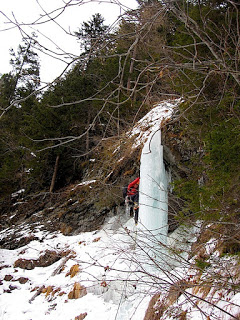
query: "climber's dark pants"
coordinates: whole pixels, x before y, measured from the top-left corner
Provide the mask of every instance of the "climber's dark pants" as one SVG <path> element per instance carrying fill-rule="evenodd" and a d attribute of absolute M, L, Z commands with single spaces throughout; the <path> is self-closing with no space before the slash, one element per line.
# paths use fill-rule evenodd
<path fill-rule="evenodd" d="M 129 200 L 130 208 L 130 216 L 132 217 L 134 214 L 134 218 L 136 225 L 138 221 L 138 213 L 139 209 L 138 207 L 139 197 L 139 193 L 136 193 L 138 194 L 128 196 Z M 137 208 L 134 209 L 134 208 L 136 205 L 137 203 Z"/>
<path fill-rule="evenodd" d="M 135 212 L 135 217 L 134 215 L 135 224 L 139 223 L 138 222 L 138 221 L 139 207 L 138 207 L 134 210 Z"/>

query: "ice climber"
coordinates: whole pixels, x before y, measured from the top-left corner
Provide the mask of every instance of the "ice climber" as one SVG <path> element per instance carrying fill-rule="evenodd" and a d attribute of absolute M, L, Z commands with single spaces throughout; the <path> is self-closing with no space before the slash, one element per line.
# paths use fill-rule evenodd
<path fill-rule="evenodd" d="M 137 224 L 138 220 L 139 202 L 139 188 L 140 178 L 138 177 L 128 185 L 127 190 L 126 202 L 129 204 L 130 208 L 130 216 L 132 216 L 134 215 L 135 224 Z"/>

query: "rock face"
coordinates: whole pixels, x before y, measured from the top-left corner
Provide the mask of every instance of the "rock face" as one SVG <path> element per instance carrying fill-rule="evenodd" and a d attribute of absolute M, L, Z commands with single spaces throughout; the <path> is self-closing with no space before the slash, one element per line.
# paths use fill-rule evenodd
<path fill-rule="evenodd" d="M 30 259 L 32 260 L 24 259 L 19 259 L 15 261 L 14 266 L 15 268 L 19 268 L 29 270 L 35 269 L 33 268 L 37 267 L 46 267 L 58 261 L 64 256 L 66 255 L 65 251 L 60 254 L 55 251 L 52 251 L 46 250 L 44 254 L 42 255 L 37 259 Z"/>
<path fill-rule="evenodd" d="M 44 200 L 44 210 L 37 211 L 37 207 L 33 202 L 33 206 L 36 211 L 34 213 L 31 206 L 32 204 L 32 200 L 28 201 L 25 205 L 19 205 L 17 210 L 15 209 L 13 218 L 8 218 L 4 226 L 9 229 L 1 228 L 6 230 L 1 236 L 0 243 L 1 248 L 10 249 L 12 250 L 23 246 L 34 240 L 42 240 L 34 236 L 31 235 L 31 231 L 42 230 L 52 232 L 59 231 L 66 235 L 74 234 L 87 231 L 93 231 L 99 229 L 108 215 L 116 214 L 116 210 L 109 208 L 101 208 L 99 209 L 94 206 L 94 197 L 86 202 L 79 201 L 79 194 L 77 193 L 71 198 L 63 192 L 61 199 L 57 198 L 57 199 L 52 195 L 47 196 L 48 200 Z M 37 200 L 41 203 L 41 196 Z M 10 210 L 9 217 L 12 213 Z M 41 204 L 41 209 L 42 209 L 43 205 Z"/>
<path fill-rule="evenodd" d="M 116 170 L 120 170 L 119 176 L 121 181 L 114 189 L 104 188 L 103 179 L 89 183 L 82 183 L 69 186 L 55 193 L 50 193 L 38 194 L 31 198 L 21 199 L 16 202 L 9 205 L 8 209 L 1 213 L 1 221 L 3 221 L 1 228 L 4 232 L 0 236 L 0 244 L 1 248 L 10 249 L 15 249 L 23 246 L 34 240 L 42 240 L 32 235 L 31 231 L 40 230 L 51 232 L 59 231 L 66 235 L 71 235 L 100 229 L 107 217 L 119 214 L 124 211 L 124 203 L 122 195 L 122 186 L 127 180 L 132 178 L 121 179 L 122 168 L 127 171 L 130 165 L 131 157 L 127 160 L 117 166 Z M 105 183 L 111 184 L 112 174 Z"/>
<path fill-rule="evenodd" d="M 5 230 L 0 239 L 0 247 L 8 249 L 14 249 L 25 245 L 34 239 L 30 231 L 38 229 L 52 232 L 59 231 L 66 235 L 71 235 L 87 231 L 91 231 L 99 229 L 108 216 L 119 214 L 125 210 L 122 191 L 125 186 L 139 175 L 139 166 L 141 150 L 141 144 L 134 148 L 132 147 L 135 142 L 134 138 L 130 139 L 127 135 L 124 140 L 117 144 L 112 143 L 110 151 L 109 143 L 99 151 L 98 160 L 96 163 L 90 165 L 83 176 L 83 182 L 78 184 L 66 186 L 65 188 L 54 193 L 39 193 L 27 198 L 12 199 L 0 212 L 1 223 L 0 230 Z M 162 141 L 164 153 L 164 162 L 167 168 L 171 173 L 172 179 L 186 176 L 188 173 L 185 163 L 187 163 L 196 150 L 188 149 L 185 144 L 175 126 L 167 123 L 162 130 Z M 183 201 L 175 196 L 173 191 L 170 190 L 168 195 L 169 203 L 169 232 L 173 231 L 178 224 L 174 218 L 176 214 L 183 207 Z M 22 230 L 26 230 L 24 236 Z M 105 158 L 102 156 L 106 154 Z"/>
<path fill-rule="evenodd" d="M 164 162 L 167 169 L 170 173 L 172 181 L 187 177 L 189 173 L 189 169 L 187 165 L 193 156 L 200 151 L 195 149 L 192 145 L 185 141 L 181 136 L 181 130 L 179 129 L 178 122 L 176 121 L 174 122 L 166 122 L 162 129 L 162 137 L 163 151 Z M 184 201 L 175 195 L 174 189 L 169 188 L 168 201 L 168 214 L 169 232 L 173 231 L 177 228 L 179 224 L 175 218 L 178 213 L 183 209 L 184 205 Z"/>
<path fill-rule="evenodd" d="M 114 191 L 109 191 L 117 193 L 116 203 L 109 204 L 104 207 L 106 194 L 101 193 L 102 186 L 96 183 L 88 186 L 79 187 L 69 186 L 55 194 L 40 194 L 31 199 L 22 199 L 21 203 L 16 203 L 9 207 L 8 212 L 2 213 L 2 230 L 8 228 L 10 232 L 6 232 L 0 239 L 0 247 L 8 249 L 15 249 L 23 246 L 34 240 L 42 240 L 31 235 L 31 231 L 38 229 L 54 232 L 58 230 L 67 235 L 76 234 L 82 232 L 93 231 L 99 229 L 107 217 L 121 213 L 125 210 L 122 194 L 123 187 L 137 175 L 126 176 L 122 177 L 123 171 L 131 168 L 132 164 L 132 158 L 129 167 L 126 161 L 123 162 L 123 168 L 118 167 L 120 174 L 118 178 L 115 172 L 114 177 L 120 180 L 119 185 L 115 187 Z M 169 193 L 169 230 L 170 232 L 176 228 L 177 224 L 173 218 L 175 213 L 181 206 L 180 200 L 175 199 L 173 194 Z M 168 163 L 168 166 L 175 166 L 174 162 Z M 100 206 L 95 203 L 100 201 L 104 202 Z M 168 157 L 173 155 L 168 152 Z M 111 182 L 111 176 L 107 182 Z M 26 230 L 25 235 L 21 231 Z M 135 163 L 136 168 L 134 172 L 138 171 Z"/>

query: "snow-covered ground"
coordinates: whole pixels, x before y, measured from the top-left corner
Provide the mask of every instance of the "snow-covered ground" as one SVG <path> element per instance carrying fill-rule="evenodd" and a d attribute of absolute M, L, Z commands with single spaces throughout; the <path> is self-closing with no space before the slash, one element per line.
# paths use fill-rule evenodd
<path fill-rule="evenodd" d="M 39 230 L 34 234 L 25 232 L 25 236 L 37 236 L 40 240 L 33 240 L 27 245 L 14 250 L 0 249 L 0 320 L 36 320 L 41 319 L 76 320 L 80 319 L 93 320 L 139 320 L 143 320 L 151 297 L 159 291 L 164 298 L 172 284 L 177 283 L 182 279 L 190 278 L 194 279 L 197 270 L 191 269 L 191 262 L 188 258 L 189 242 L 197 240 L 193 236 L 197 229 L 188 229 L 178 228 L 169 238 L 168 247 L 174 250 L 179 249 L 183 250 L 182 260 L 173 250 L 172 255 L 163 256 L 164 266 L 157 267 L 147 260 L 147 255 L 141 243 L 136 242 L 137 238 L 137 230 L 133 219 L 124 215 L 110 217 L 101 230 L 83 233 L 75 236 L 65 236 L 59 232 L 49 233 Z M 176 310 L 188 310 L 189 314 L 188 319 L 203 319 L 203 313 L 215 315 L 214 319 L 232 319 L 229 314 L 224 314 L 214 307 L 218 305 L 224 310 L 228 310 L 230 314 L 236 314 L 239 309 L 239 293 L 228 295 L 228 298 L 220 299 L 219 293 L 213 285 L 212 301 L 213 305 L 202 301 L 194 307 L 192 298 L 197 301 L 196 286 L 186 290 L 172 306 L 173 311 L 166 313 L 163 319 L 176 319 Z M 23 261 L 37 260 L 41 256 L 50 252 L 55 252 L 62 258 L 48 266 L 23 269 L 18 264 L 19 258 Z M 144 268 L 148 262 L 151 263 L 151 272 Z M 176 257 L 175 262 L 170 266 L 172 257 Z M 4 230 L 0 235 L 4 235 Z M 226 291 L 223 295 L 227 295 Z"/>
<path fill-rule="evenodd" d="M 239 301 L 240 297 L 239 288 L 240 272 L 237 273 L 238 262 L 228 257 L 222 258 L 216 255 L 216 242 L 213 238 L 206 246 L 206 251 L 210 258 L 206 262 L 210 264 L 202 273 L 200 278 L 199 271 L 194 265 L 194 259 L 189 255 L 191 244 L 195 241 L 200 225 L 189 228 L 181 226 L 170 235 L 166 246 L 160 250 L 162 254 L 152 259 L 147 246 L 148 241 L 144 242 L 144 234 L 139 236 L 140 230 L 135 226 L 133 218 L 123 215 L 117 215 L 109 218 L 100 230 L 83 233 L 73 236 L 65 236 L 59 232 L 52 233 L 45 231 L 43 226 L 35 227 L 34 232 L 29 225 L 23 225 L 17 236 L 33 239 L 28 244 L 14 250 L 0 249 L 0 320 L 38 320 L 42 319 L 51 320 L 94 320 L 143 320 L 151 297 L 156 293 L 160 293 L 160 300 L 166 308 L 161 319 L 169 320 L 180 319 L 196 320 L 205 319 L 214 319 L 229 320 L 240 313 Z M 159 130 L 160 122 L 171 114 L 172 108 L 181 101 L 177 100 L 170 102 L 163 102 L 148 113 L 134 128 L 132 133 L 135 137 L 136 146 L 146 141 L 151 131 Z M 0 239 L 12 234 L 13 230 L 9 229 L 0 232 Z M 218 283 L 225 285 L 225 291 L 214 284 L 214 279 L 218 279 L 216 275 L 220 275 Z M 85 181 L 84 185 L 96 182 L 92 180 Z M 183 318 L 186 311 L 187 317 Z M 56 258 L 51 261 L 50 257 Z"/>
<path fill-rule="evenodd" d="M 142 320 L 150 298 L 143 289 L 142 283 L 138 286 L 140 280 L 136 270 L 135 259 L 131 260 L 131 256 L 135 254 L 135 225 L 133 219 L 128 220 L 124 217 L 112 217 L 101 230 L 93 232 L 83 233 L 76 236 L 65 236 L 60 233 L 46 233 L 40 230 L 35 234 L 40 240 L 31 242 L 27 245 L 15 250 L 0 249 L 1 256 L 0 261 L 1 266 L 0 275 L 1 282 L 0 291 L 1 296 L 0 315 L 0 320 L 60 319 L 58 320 L 74 319 L 81 314 L 86 315 L 86 319 L 105 319 L 131 319 Z M 16 267 L 17 259 L 36 260 L 48 250 L 56 252 L 60 255 L 65 252 L 61 259 L 47 267 L 39 267 L 29 270 Z M 82 291 L 84 296 L 77 299 L 70 299 L 69 294 L 73 289 L 75 282 L 86 288 Z M 22 283 L 24 278 L 26 283 Z"/>

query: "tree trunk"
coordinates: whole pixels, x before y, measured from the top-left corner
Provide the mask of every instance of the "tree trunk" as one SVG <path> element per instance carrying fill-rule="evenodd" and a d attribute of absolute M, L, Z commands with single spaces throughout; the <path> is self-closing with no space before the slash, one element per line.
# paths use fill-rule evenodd
<path fill-rule="evenodd" d="M 87 129 L 86 134 L 86 152 L 88 152 L 90 147 L 89 137 L 90 123 L 90 111 L 88 107 L 87 118 L 87 124 L 86 131 Z"/>
<path fill-rule="evenodd" d="M 57 155 L 54 168 L 54 172 L 52 178 L 51 184 L 49 192 L 51 193 L 53 191 L 55 184 L 57 173 L 59 161 L 60 156 L 58 155 Z"/>

